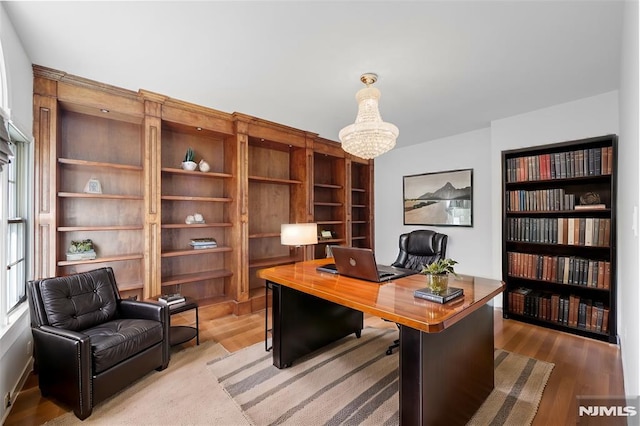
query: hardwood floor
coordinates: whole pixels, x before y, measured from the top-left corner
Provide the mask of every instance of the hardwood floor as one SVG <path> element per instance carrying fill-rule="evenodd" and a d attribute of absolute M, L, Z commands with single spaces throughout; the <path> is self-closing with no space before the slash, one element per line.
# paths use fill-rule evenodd
<path fill-rule="evenodd" d="M 495 344 L 498 348 L 554 363 L 554 368 L 542 398 L 533 426 L 560 425 L 576 424 L 577 414 L 576 397 L 580 395 L 624 395 L 623 379 L 620 352 L 617 346 L 510 320 L 503 320 L 501 310 L 495 310 Z M 206 307 L 200 307 L 200 341 L 211 340 L 219 342 L 228 350 L 232 352 L 261 341 L 264 339 L 264 313 L 257 313 L 239 317 L 229 316 L 221 318 L 214 318 L 213 310 Z M 36 378 L 31 374 L 13 407 L 4 425 L 39 425 L 68 411 L 69 410 L 40 395 Z M 372 317 L 366 317 L 366 325 L 374 327 L 395 327 L 394 324 Z M 171 318 L 174 323 L 188 323 L 194 317 L 187 312 Z M 184 345 L 195 345 L 193 341 Z M 609 421 L 609 425 L 617 424 Z"/>

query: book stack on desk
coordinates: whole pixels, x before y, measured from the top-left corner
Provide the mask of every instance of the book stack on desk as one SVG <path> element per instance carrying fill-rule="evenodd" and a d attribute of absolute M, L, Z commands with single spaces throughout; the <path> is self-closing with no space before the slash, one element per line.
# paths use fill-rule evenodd
<path fill-rule="evenodd" d="M 420 298 L 431 301 L 439 303 L 445 303 L 455 298 L 462 296 L 464 293 L 462 288 L 448 287 L 448 289 L 438 293 L 433 292 L 429 287 L 420 289 L 414 291 L 414 297 Z"/>

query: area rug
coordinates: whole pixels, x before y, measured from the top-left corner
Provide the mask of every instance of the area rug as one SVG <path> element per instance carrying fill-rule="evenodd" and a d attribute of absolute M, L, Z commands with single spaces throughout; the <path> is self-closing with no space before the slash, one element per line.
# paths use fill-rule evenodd
<path fill-rule="evenodd" d="M 272 365 L 271 353 L 265 352 L 263 343 L 254 345 L 211 362 L 210 368 L 226 392 L 238 405 L 254 425 L 381 425 L 390 426 L 398 424 L 398 353 L 391 356 L 384 355 L 387 347 L 397 336 L 397 331 L 392 329 L 365 328 L 360 339 L 347 337 L 293 364 L 290 368 L 279 370 Z M 551 364 L 501 350 L 495 350 L 495 389 L 470 422 L 473 425 L 526 425 L 532 422 L 545 386 L 553 367 Z"/>
<path fill-rule="evenodd" d="M 170 425 L 207 425 L 240 426 L 251 425 L 241 411 L 216 382 L 216 378 L 207 367 L 207 362 L 229 354 L 221 344 L 204 341 L 201 345 L 173 351 L 169 367 L 161 372 L 153 371 L 142 378 L 126 389 L 95 407 L 90 417 L 83 421 L 78 420 L 71 412 L 50 421 L 46 425 Z"/>

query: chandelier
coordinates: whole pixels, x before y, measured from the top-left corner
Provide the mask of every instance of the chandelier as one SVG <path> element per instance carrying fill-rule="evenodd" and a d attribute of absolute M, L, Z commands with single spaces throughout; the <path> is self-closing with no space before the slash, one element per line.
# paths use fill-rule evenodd
<path fill-rule="evenodd" d="M 358 104 L 358 111 L 355 123 L 345 127 L 338 133 L 344 151 L 364 159 L 374 158 L 390 150 L 395 146 L 399 131 L 397 127 L 391 123 L 383 122 L 378 107 L 378 101 L 380 97 L 380 90 L 370 86 L 377 81 L 377 75 L 372 73 L 365 73 L 359 79 L 367 86 L 357 92 L 356 97 Z"/>

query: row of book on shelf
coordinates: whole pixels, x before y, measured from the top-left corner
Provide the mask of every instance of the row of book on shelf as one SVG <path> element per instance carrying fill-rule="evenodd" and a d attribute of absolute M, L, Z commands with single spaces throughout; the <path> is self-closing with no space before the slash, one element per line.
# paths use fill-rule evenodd
<path fill-rule="evenodd" d="M 554 256 L 515 252 L 507 252 L 509 276 L 546 281 L 564 284 L 569 284 L 604 289 L 609 289 L 611 284 L 611 263 L 608 261 L 596 260 L 571 256 Z"/>
<path fill-rule="evenodd" d="M 611 231 L 611 219 L 591 217 L 585 218 L 553 218 L 509 217 L 507 221 L 506 237 L 508 241 L 538 243 L 606 247 L 610 245 Z"/>
<path fill-rule="evenodd" d="M 612 173 L 613 157 L 613 147 L 606 147 L 579 149 L 571 151 L 510 158 L 506 160 L 506 176 L 507 182 L 516 182 L 546 180 L 570 178 L 588 176 L 608 175 Z"/>
<path fill-rule="evenodd" d="M 575 204 L 575 194 L 567 193 L 561 188 L 551 188 L 553 189 L 531 190 L 514 190 L 506 191 L 506 195 L 505 202 L 507 211 L 511 212 L 528 211 L 560 211 L 590 209 L 605 209 L 605 204 L 585 205 Z"/>
<path fill-rule="evenodd" d="M 567 326 L 596 332 L 607 333 L 609 321 L 609 308 L 601 302 L 573 295 L 563 295 L 552 293 L 535 291 L 529 288 L 522 287 L 513 290 L 508 293 L 509 312 Z"/>

